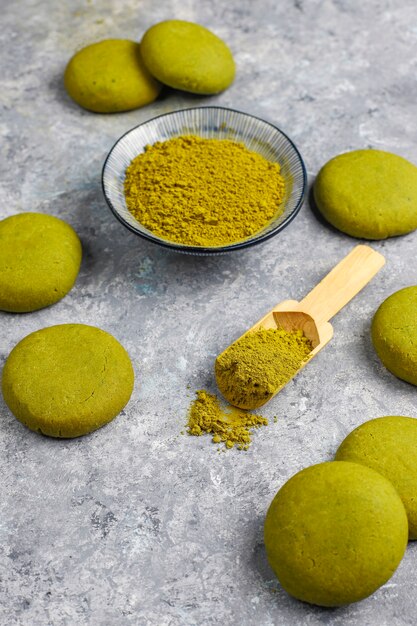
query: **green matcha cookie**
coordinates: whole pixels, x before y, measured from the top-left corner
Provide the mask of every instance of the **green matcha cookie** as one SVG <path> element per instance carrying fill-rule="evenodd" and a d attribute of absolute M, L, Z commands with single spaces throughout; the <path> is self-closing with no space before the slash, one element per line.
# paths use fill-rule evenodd
<path fill-rule="evenodd" d="M 267 512 L 264 531 L 268 559 L 283 588 L 290 594 L 303 601 L 323 606 L 339 606 L 360 600 L 370 595 L 390 578 L 402 559 L 408 541 L 408 526 L 406 513 L 401 500 L 393 486 L 385 477 L 363 465 L 347 462 L 329 462 L 308 467 L 295 475 L 278 491 Z"/>
<path fill-rule="evenodd" d="M 149 73 L 143 63 L 139 44 L 130 40 L 109 39 L 85 47 L 75 54 L 69 62 L 65 71 L 64 82 L 68 94 L 81 106 L 94 112 L 107 113 L 126 111 L 146 105 L 154 101 L 158 95 L 161 87 Z"/>
<path fill-rule="evenodd" d="M 134 380 L 133 369 L 127 352 L 113 336 L 95 327 L 79 324 L 65 324 L 46 328 L 30 334 L 17 344 L 8 357 L 3 371 L 2 390 L 5 401 L 16 418 L 32 430 L 54 437 L 72 438 L 89 433 L 109 422 L 122 410 L 131 396 Z"/>
<path fill-rule="evenodd" d="M 141 43 L 141 50 L 144 62 L 152 75 L 165 84 L 177 89 L 199 94 L 214 94 L 224 90 L 233 82 L 235 74 L 235 65 L 231 52 L 225 43 L 205 27 L 191 22 L 176 20 L 168 20 L 152 26 L 145 34 Z"/>
<path fill-rule="evenodd" d="M 409 417 L 395 416 L 387 416 L 371 420 L 361 425 L 349 434 L 341 444 L 335 456 L 337 461 L 349 461 L 365 465 L 377 471 L 391 481 L 401 498 L 407 513 L 409 525 L 409 539 L 417 539 L 417 419 Z"/>
<path fill-rule="evenodd" d="M 380 359 L 385 367 L 396 376 L 417 386 L 417 286 L 412 286 L 400 290 L 391 295 L 380 305 L 373 318 L 371 329 L 371 334 L 374 347 Z"/>
<path fill-rule="evenodd" d="M 65 296 L 73 287 L 80 267 L 82 251 L 79 239 L 75 232 L 67 223 L 53 216 L 35 213 L 21 213 L 0 221 L 0 310 L 12 312 L 24 312 L 33 311 L 51 305 Z"/>
<path fill-rule="evenodd" d="M 316 179 L 314 186 L 314 195 L 317 206 L 322 214 L 334 227 L 354 237 L 370 239 L 380 239 L 408 233 L 417 228 L 417 167 L 401 157 L 387 152 L 369 149 L 349 152 L 335 157 L 323 166 Z"/>

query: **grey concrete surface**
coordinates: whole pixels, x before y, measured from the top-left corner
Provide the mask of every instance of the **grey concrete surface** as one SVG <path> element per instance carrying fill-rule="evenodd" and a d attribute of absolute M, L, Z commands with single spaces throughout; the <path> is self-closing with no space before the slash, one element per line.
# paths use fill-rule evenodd
<path fill-rule="evenodd" d="M 378 304 L 397 289 L 416 283 L 416 234 L 372 244 L 387 257 L 386 269 L 334 319 L 335 336 L 331 344 L 263 410 L 266 417 L 279 417 L 257 433 L 250 451 L 219 453 L 208 437 L 181 436 L 192 391 L 202 387 L 214 390 L 212 367 L 215 356 L 277 302 L 287 297 L 300 298 L 357 242 L 318 221 L 307 202 L 296 220 L 279 236 L 261 246 L 225 257 L 196 259 L 173 254 L 136 238 L 115 221 L 105 204 L 100 187 L 101 166 L 114 141 L 129 128 L 160 113 L 195 105 L 217 104 L 241 109 L 277 124 L 293 138 L 305 159 L 311 183 L 323 162 L 345 150 L 369 146 L 395 152 L 417 163 L 417 14 L 414 0 L 257 0 L 101 0 L 1 0 L 0 185 L 1 217 L 32 209 L 65 218 L 80 234 L 84 248 L 83 267 L 73 292 L 53 307 L 26 315 L 0 314 L 0 367 L 14 345 L 31 331 L 56 323 L 77 322 L 92 323 L 114 334 L 129 350 L 137 375 L 134 394 L 127 408 L 113 423 L 89 436 L 68 442 L 43 438 L 20 425 L 0 399 L 0 623 L 5 626 L 57 626 L 308 625 L 397 626 L 417 623 L 417 545 L 410 545 L 397 572 L 387 584 L 364 602 L 330 611 L 296 602 L 281 589 L 266 561 L 262 537 L 263 517 L 276 490 L 294 473 L 309 464 L 331 459 L 342 438 L 354 427 L 372 417 L 390 414 L 417 416 L 416 388 L 395 378 L 381 366 L 370 344 L 369 325 Z M 83 111 L 67 98 L 61 82 L 65 63 L 77 48 L 107 36 L 137 39 L 150 24 L 173 17 L 201 22 L 226 39 L 235 54 L 238 70 L 235 84 L 224 93 L 209 99 L 166 91 L 155 104 L 129 113 L 105 116 Z"/>

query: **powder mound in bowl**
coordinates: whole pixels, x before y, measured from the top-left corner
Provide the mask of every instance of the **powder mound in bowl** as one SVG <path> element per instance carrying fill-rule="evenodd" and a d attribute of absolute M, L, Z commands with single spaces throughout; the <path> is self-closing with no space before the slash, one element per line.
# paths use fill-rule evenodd
<path fill-rule="evenodd" d="M 251 429 L 260 427 L 268 424 L 268 420 L 259 415 L 252 414 L 230 407 L 226 410 L 223 410 L 216 396 L 203 390 L 196 391 L 196 398 L 191 404 L 188 417 L 188 434 L 198 436 L 207 433 L 213 434 L 212 443 L 220 443 L 224 442 L 226 448 L 232 448 L 236 445 L 240 450 L 247 450 L 251 442 Z"/>
<path fill-rule="evenodd" d="M 217 384 L 219 389 L 228 402 L 243 409 L 254 409 L 264 404 L 295 375 L 308 358 L 313 348 L 311 343 L 300 330 L 294 331 L 287 331 L 281 328 L 271 329 L 261 328 L 255 331 L 248 333 L 236 341 L 217 357 L 215 365 L 215 372 Z"/>
<path fill-rule="evenodd" d="M 246 148 L 243 143 L 227 140 L 207 139 L 189 135 L 175 138 L 146 147 L 145 152 L 133 159 L 126 171 L 124 186 L 127 208 L 141 224 L 157 236 L 180 244 L 205 247 L 228 245 L 245 239 L 263 230 L 274 217 L 283 213 L 283 204 L 285 185 L 279 165 Z"/>

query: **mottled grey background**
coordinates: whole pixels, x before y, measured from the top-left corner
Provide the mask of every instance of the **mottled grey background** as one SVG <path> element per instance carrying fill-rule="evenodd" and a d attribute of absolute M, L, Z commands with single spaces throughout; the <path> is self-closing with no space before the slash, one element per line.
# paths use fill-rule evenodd
<path fill-rule="evenodd" d="M 417 415 L 416 388 L 392 377 L 378 362 L 369 339 L 370 319 L 381 301 L 401 287 L 416 283 L 416 233 L 373 245 L 387 257 L 387 265 L 372 283 L 334 319 L 335 336 L 331 344 L 263 410 L 266 417 L 279 417 L 257 433 L 250 451 L 219 453 L 208 437 L 192 438 L 181 435 L 191 392 L 203 386 L 214 390 L 212 368 L 215 355 L 280 300 L 304 295 L 357 242 L 319 222 L 307 202 L 296 220 L 279 236 L 261 246 L 225 257 L 195 258 L 176 255 L 136 238 L 115 221 L 102 198 L 100 171 L 106 154 L 120 134 L 155 115 L 183 107 L 212 104 L 234 107 L 274 122 L 293 138 L 305 159 L 311 182 L 324 161 L 342 151 L 369 146 L 393 151 L 417 163 L 417 13 L 415 0 L 257 0 L 163 0 L 64 0 L 1 0 L 1 217 L 32 209 L 65 218 L 80 234 L 84 248 L 83 267 L 73 292 L 55 306 L 29 315 L 0 314 L 0 366 L 13 346 L 30 332 L 55 323 L 83 322 L 97 325 L 115 335 L 131 353 L 137 376 L 134 394 L 127 408 L 113 423 L 87 437 L 71 441 L 48 440 L 22 427 L 0 399 L 0 520 L 0 608 L 2 625 L 57 626 L 107 625 L 112 626 L 252 625 L 271 626 L 314 625 L 394 626 L 416 624 L 417 546 L 411 544 L 395 576 L 367 601 L 329 611 L 296 602 L 283 592 L 266 563 L 262 534 L 264 516 L 270 500 L 284 481 L 304 466 L 331 458 L 342 438 L 363 420 L 387 414 Z M 174 17 L 201 22 L 226 39 L 234 52 L 238 69 L 236 83 L 219 97 L 203 98 L 166 91 L 157 103 L 133 112 L 107 116 L 85 112 L 68 99 L 61 84 L 65 64 L 75 50 L 102 37 L 140 38 L 145 28 L 160 20 Z"/>

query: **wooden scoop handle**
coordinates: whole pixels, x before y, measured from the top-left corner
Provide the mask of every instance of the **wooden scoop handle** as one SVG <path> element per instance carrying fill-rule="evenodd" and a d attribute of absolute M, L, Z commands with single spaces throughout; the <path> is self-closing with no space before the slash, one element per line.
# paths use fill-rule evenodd
<path fill-rule="evenodd" d="M 382 255 L 366 245 L 357 245 L 345 258 L 341 260 L 310 293 L 300 302 L 299 309 L 307 313 L 319 324 L 328 321 L 340 310 L 369 282 L 385 263 L 385 259 Z"/>

